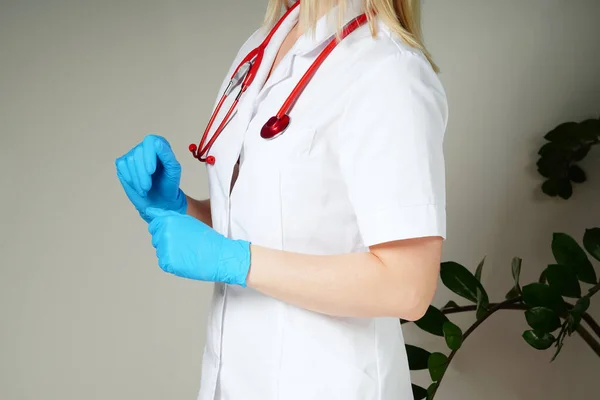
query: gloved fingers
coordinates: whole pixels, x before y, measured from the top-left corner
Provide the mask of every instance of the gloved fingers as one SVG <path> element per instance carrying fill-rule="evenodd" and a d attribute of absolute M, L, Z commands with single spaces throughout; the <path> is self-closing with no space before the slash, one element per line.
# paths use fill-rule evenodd
<path fill-rule="evenodd" d="M 152 233 L 152 245 L 158 252 L 158 247 L 160 240 L 160 235 L 156 233 L 157 227 L 153 227 L 155 228 L 153 229 L 155 233 Z M 154 219 L 151 224 L 155 222 L 153 221 L 156 221 L 156 219 Z"/>
<path fill-rule="evenodd" d="M 153 235 L 152 243 L 156 251 L 156 255 L 158 262 L 159 267 L 164 271 L 171 273 L 172 271 L 172 263 L 170 262 L 171 258 L 167 249 L 168 249 L 169 244 L 163 241 L 162 233 L 160 230 L 161 223 L 156 221 L 160 221 L 160 218 L 155 218 L 151 223 L 160 228 L 154 228 L 159 231 Z"/>
<path fill-rule="evenodd" d="M 157 251 L 158 263 L 160 268 L 164 271 L 168 273 L 172 273 L 173 269 L 172 268 L 172 263 L 170 262 L 170 258 L 169 256 L 164 254 L 159 254 L 161 253 Z"/>
<path fill-rule="evenodd" d="M 181 217 L 181 214 L 177 212 L 170 210 L 166 210 L 158 208 L 153 207 L 149 207 L 146 209 L 146 213 L 150 218 L 157 219 L 160 217 L 165 217 L 172 216 Z"/>
<path fill-rule="evenodd" d="M 142 144 L 136 147 L 134 154 L 134 161 L 136 166 L 136 170 L 141 188 L 145 195 L 150 189 L 152 185 L 151 176 L 147 171 L 147 168 L 145 162 L 144 149 Z"/>
<path fill-rule="evenodd" d="M 172 177 L 176 177 L 180 176 L 181 172 L 181 165 L 177 160 L 168 142 L 163 138 L 158 138 L 155 142 L 155 150 L 158 158 L 165 168 L 165 172 L 167 176 Z"/>
<path fill-rule="evenodd" d="M 127 159 L 127 163 L 128 169 L 131 179 L 131 185 L 140 196 L 144 196 L 144 194 L 140 184 L 139 179 L 136 168 L 136 165 L 133 153 L 132 155 L 128 156 Z"/>
<path fill-rule="evenodd" d="M 129 172 L 126 160 L 126 158 L 122 157 L 121 157 L 117 159 L 115 163 L 117 171 L 117 175 L 123 184 L 124 183 L 125 183 L 131 186 L 132 182 L 131 176 Z"/>
<path fill-rule="evenodd" d="M 142 142 L 144 161 L 147 173 L 152 176 L 155 173 L 157 164 L 157 155 L 155 147 L 156 136 L 152 135 L 148 135 Z"/>
<path fill-rule="evenodd" d="M 155 248 L 154 243 L 154 239 L 156 235 L 157 237 L 157 232 L 159 228 L 161 223 L 160 218 L 155 217 L 151 211 L 149 211 L 153 209 L 150 208 L 146 209 L 145 213 L 151 220 L 150 225 L 149 223 L 148 228 L 149 233 L 153 236 L 153 245 Z"/>

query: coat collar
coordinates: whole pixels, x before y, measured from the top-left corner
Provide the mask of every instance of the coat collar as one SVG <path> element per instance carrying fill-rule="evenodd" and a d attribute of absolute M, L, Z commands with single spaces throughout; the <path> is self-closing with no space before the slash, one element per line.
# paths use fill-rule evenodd
<path fill-rule="evenodd" d="M 307 32 L 297 40 L 294 50 L 294 54 L 301 56 L 311 55 L 313 51 L 319 49 L 327 42 L 337 34 L 337 23 L 340 10 L 339 6 L 335 6 L 324 16 L 317 21 L 314 32 Z M 363 13 L 363 0 L 347 0 L 347 5 L 342 16 L 342 26 L 346 25 L 350 21 Z"/>

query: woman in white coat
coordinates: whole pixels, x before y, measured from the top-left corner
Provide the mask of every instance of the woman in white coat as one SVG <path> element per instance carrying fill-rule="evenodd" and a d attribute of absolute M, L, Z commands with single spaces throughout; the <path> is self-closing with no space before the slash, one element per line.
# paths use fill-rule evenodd
<path fill-rule="evenodd" d="M 435 291 L 445 230 L 445 176 L 442 143 L 447 121 L 447 101 L 432 61 L 421 42 L 418 0 L 303 0 L 299 3 L 270 0 L 267 23 L 244 43 L 221 88 L 228 93 L 200 147 L 190 146 L 194 156 L 207 164 L 211 200 L 191 200 L 179 187 L 181 167 L 166 139 L 151 135 L 116 161 L 117 173 L 126 193 L 148 225 L 161 269 L 178 276 L 215 283 L 202 370 L 199 400 L 407 400 L 412 398 L 409 372 L 399 319 L 416 320 L 426 312 Z M 262 49 L 260 62 L 239 65 L 256 48 Z M 247 87 L 238 78 L 245 79 L 248 66 L 254 79 Z M 295 97 L 289 96 L 304 78 L 306 84 Z M 333 41 L 332 53 L 318 59 Z M 284 102 L 292 105 L 278 114 Z M 272 129 L 284 121 L 284 129 Z"/>

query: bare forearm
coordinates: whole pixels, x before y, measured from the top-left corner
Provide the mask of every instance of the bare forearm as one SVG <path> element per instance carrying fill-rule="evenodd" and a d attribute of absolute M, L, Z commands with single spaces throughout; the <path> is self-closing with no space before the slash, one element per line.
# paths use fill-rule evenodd
<path fill-rule="evenodd" d="M 210 199 L 202 200 L 197 200 L 190 197 L 186 195 L 188 205 L 187 214 L 191 216 L 212 227 L 212 221 L 210 203 Z"/>
<path fill-rule="evenodd" d="M 424 313 L 432 298 L 436 287 L 439 264 L 434 255 L 430 260 L 423 260 L 418 253 L 412 251 L 394 252 L 393 260 L 384 260 L 377 254 L 367 252 L 327 256 L 304 255 L 252 246 L 252 262 L 247 284 L 265 294 L 306 309 L 334 316 L 349 317 L 364 317 L 391 316 L 411 320 L 418 319 Z"/>

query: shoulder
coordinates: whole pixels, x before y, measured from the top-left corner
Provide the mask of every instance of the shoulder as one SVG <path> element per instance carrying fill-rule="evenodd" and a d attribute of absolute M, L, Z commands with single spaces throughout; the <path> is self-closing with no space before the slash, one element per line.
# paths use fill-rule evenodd
<path fill-rule="evenodd" d="M 444 92 L 441 81 L 427 58 L 422 51 L 409 45 L 400 37 L 386 27 L 383 23 L 379 22 L 377 26 L 377 35 L 373 37 L 368 26 L 364 26 L 356 37 L 348 36 L 345 47 L 348 54 L 353 54 L 355 73 L 364 82 L 389 82 L 389 80 L 401 82 L 416 79 L 431 86 L 432 90 Z"/>
<path fill-rule="evenodd" d="M 355 37 L 348 36 L 348 41 L 344 46 L 347 57 L 352 60 L 352 67 L 348 69 L 353 78 L 352 90 L 348 94 L 348 101 L 369 102 L 381 97 L 385 98 L 381 106 L 395 107 L 399 103 L 425 106 L 431 112 L 442 116 L 444 122 L 447 118 L 447 98 L 445 90 L 437 74 L 423 52 L 406 43 L 398 36 L 389 30 L 382 22 L 377 25 L 377 34 L 374 38 L 368 26 L 363 27 Z"/>

